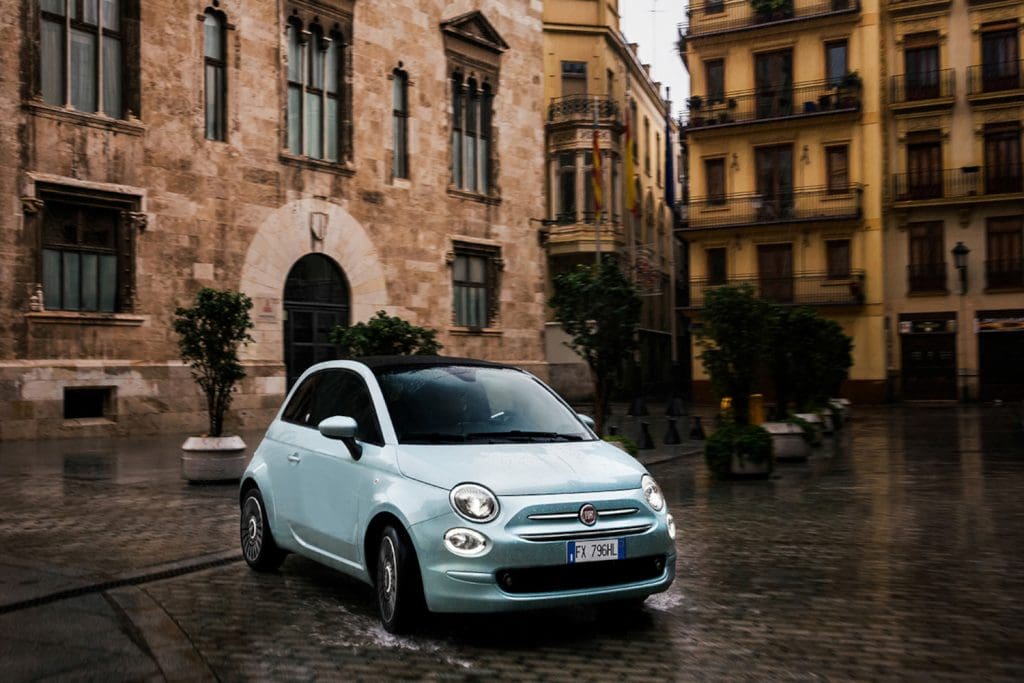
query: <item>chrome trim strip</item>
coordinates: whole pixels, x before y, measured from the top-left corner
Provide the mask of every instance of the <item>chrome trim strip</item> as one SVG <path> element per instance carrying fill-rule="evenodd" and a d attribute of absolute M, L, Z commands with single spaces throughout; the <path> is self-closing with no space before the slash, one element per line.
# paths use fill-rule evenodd
<path fill-rule="evenodd" d="M 605 529 L 581 530 L 566 532 L 519 534 L 520 538 L 529 541 L 548 541 L 571 540 L 600 537 L 612 537 L 626 535 L 633 535 L 643 533 L 654 527 L 653 523 L 633 526 Z"/>
<path fill-rule="evenodd" d="M 540 521 L 570 519 L 576 519 L 578 516 L 578 512 L 552 513 L 545 513 L 528 515 L 528 519 L 535 521 Z M 639 508 L 633 507 L 628 508 L 624 508 L 605 510 L 598 510 L 598 518 L 633 514 L 637 512 Z"/>

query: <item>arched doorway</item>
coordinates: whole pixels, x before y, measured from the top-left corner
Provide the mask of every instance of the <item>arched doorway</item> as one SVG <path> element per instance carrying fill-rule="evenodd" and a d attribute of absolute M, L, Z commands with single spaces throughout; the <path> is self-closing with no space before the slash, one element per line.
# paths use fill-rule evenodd
<path fill-rule="evenodd" d="M 337 325 L 348 326 L 350 313 L 350 289 L 342 269 L 331 259 L 321 254 L 314 253 L 303 256 L 292 267 L 286 279 L 284 294 L 284 357 L 286 368 L 287 384 L 289 389 L 302 373 L 313 364 L 336 357 L 336 348 L 329 340 L 329 333 Z"/>

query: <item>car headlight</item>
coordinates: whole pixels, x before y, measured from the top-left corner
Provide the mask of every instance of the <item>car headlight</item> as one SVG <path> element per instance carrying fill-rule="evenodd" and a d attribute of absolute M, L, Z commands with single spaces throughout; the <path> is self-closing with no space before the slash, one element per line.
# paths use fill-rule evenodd
<path fill-rule="evenodd" d="M 661 489 L 653 478 L 649 474 L 645 474 L 641 480 L 641 487 L 648 503 L 654 511 L 660 511 L 664 508 L 665 504 L 664 498 Z"/>
<path fill-rule="evenodd" d="M 454 528 L 447 531 L 444 536 L 444 542 L 447 549 L 454 554 L 465 557 L 475 557 L 486 553 L 489 549 L 489 545 L 485 536 L 477 531 L 466 528 Z"/>
<path fill-rule="evenodd" d="M 673 518 L 671 514 L 668 514 L 666 519 L 667 527 L 667 531 L 670 538 L 674 540 L 676 537 L 677 530 L 676 525 Z"/>
<path fill-rule="evenodd" d="M 497 498 L 486 488 L 478 484 L 467 483 L 458 485 L 451 490 L 450 497 L 450 502 L 454 510 L 461 516 L 473 522 L 484 523 L 492 520 L 498 515 L 499 507 Z"/>

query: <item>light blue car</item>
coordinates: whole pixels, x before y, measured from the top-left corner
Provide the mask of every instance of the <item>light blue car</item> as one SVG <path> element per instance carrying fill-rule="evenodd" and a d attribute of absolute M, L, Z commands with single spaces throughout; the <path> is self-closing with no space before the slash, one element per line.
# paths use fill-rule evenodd
<path fill-rule="evenodd" d="M 294 385 L 243 475 L 240 491 L 242 552 L 248 564 L 256 570 L 277 570 L 287 552 L 294 552 L 344 572 L 375 587 L 384 628 L 399 633 L 415 625 L 424 608 L 434 612 L 491 612 L 601 601 L 637 604 L 670 586 L 675 576 L 675 525 L 658 484 L 634 458 L 595 436 L 590 419 L 579 415 L 535 376 L 513 367 L 461 358 L 407 356 L 324 362 L 309 368 Z"/>

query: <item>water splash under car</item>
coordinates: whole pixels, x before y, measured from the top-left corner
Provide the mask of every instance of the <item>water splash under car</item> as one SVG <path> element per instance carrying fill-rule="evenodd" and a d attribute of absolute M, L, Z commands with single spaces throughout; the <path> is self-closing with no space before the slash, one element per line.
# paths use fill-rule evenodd
<path fill-rule="evenodd" d="M 277 570 L 287 552 L 297 553 L 373 585 L 384 628 L 400 633 L 415 625 L 422 612 L 491 612 L 600 601 L 638 602 L 671 586 L 675 573 L 675 524 L 659 487 L 640 462 L 594 435 L 591 420 L 574 412 L 559 396 L 534 376 L 514 367 L 477 360 L 431 356 L 407 356 L 324 362 L 311 367 L 296 382 L 254 454 L 240 484 L 241 546 L 246 561 L 254 570 Z"/>

